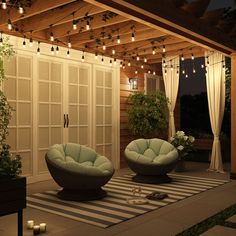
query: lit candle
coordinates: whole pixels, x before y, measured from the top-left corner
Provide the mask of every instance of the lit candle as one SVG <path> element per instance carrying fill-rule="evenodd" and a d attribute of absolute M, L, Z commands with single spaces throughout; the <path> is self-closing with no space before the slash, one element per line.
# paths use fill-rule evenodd
<path fill-rule="evenodd" d="M 40 226 L 39 225 L 35 225 L 34 227 L 33 225 L 33 234 L 36 235 L 40 234 Z"/>
<path fill-rule="evenodd" d="M 40 233 L 45 233 L 46 231 L 46 223 L 40 223 L 39 227 L 40 225 Z"/>
<path fill-rule="evenodd" d="M 34 223 L 34 221 L 32 220 L 28 220 L 27 223 L 27 229 L 33 229 Z"/>

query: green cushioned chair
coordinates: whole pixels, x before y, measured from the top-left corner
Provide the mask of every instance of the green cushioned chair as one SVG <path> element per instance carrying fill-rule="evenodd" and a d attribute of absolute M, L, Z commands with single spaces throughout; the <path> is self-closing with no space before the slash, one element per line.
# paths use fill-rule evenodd
<path fill-rule="evenodd" d="M 178 160 L 178 153 L 175 147 L 167 141 L 155 138 L 151 139 L 138 139 L 133 141 L 128 144 L 125 150 L 125 157 L 129 167 L 137 174 L 133 178 L 134 182 L 157 183 L 169 182 L 172 180 L 166 174 L 171 171 L 175 167 Z"/>
<path fill-rule="evenodd" d="M 66 200 L 77 200 L 82 201 L 99 199 L 105 196 L 106 192 L 100 187 L 105 185 L 110 179 L 114 173 L 114 169 L 111 162 L 105 157 L 98 154 L 92 149 L 88 147 L 81 145 L 73 143 L 68 143 L 66 144 L 56 144 L 50 147 L 48 151 L 45 156 L 46 162 L 49 170 L 53 178 L 59 186 L 63 187 L 63 190 L 59 191 L 58 194 L 59 197 Z"/>

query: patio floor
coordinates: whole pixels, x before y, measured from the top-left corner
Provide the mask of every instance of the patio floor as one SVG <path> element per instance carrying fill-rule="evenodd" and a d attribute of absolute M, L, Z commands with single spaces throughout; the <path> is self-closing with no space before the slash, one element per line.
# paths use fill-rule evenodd
<path fill-rule="evenodd" d="M 224 185 L 199 194 L 178 202 L 145 214 L 106 229 L 99 228 L 94 226 L 72 220 L 59 216 L 30 208 L 24 209 L 24 222 L 30 219 L 34 219 L 37 223 L 46 222 L 48 227 L 48 231 L 45 235 L 53 235 L 62 236 L 67 235 L 74 236 L 81 235 L 79 236 L 87 235 L 100 236 L 117 235 L 121 236 L 140 235 L 156 236 L 175 235 L 205 219 L 228 207 L 236 202 L 236 181 L 232 179 L 232 181 Z M 229 179 L 229 173 L 221 174 L 206 171 L 209 164 L 207 163 L 199 163 L 187 162 L 187 171 L 181 174 L 221 179 Z M 12 236 L 16 235 L 16 223 L 17 219 L 16 214 L 5 216 L 0 218 L 0 236 Z M 28 194 L 40 192 L 47 190 L 52 190 L 59 187 L 51 180 L 28 185 Z M 122 175 L 130 172 L 130 169 L 122 169 L 115 174 L 117 175 Z M 24 236 L 32 235 L 32 231 L 27 230 L 24 225 Z M 229 166 L 227 163 L 224 170 L 228 170 Z"/>

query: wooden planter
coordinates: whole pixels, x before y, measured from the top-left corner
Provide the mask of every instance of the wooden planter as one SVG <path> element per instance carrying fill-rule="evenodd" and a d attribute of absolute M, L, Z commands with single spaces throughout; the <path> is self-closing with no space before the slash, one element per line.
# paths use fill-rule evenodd
<path fill-rule="evenodd" d="M 22 220 L 23 214 L 23 210 L 26 206 L 26 178 L 24 177 L 16 177 L 18 178 L 10 179 L 1 179 L 0 182 L 0 216 L 2 216 L 14 213 L 18 213 L 18 236 L 22 236 L 23 234 Z"/>

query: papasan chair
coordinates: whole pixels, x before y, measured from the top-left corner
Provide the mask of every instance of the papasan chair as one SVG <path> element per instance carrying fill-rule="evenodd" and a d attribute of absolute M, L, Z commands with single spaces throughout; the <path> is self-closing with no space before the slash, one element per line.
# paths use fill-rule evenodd
<path fill-rule="evenodd" d="M 58 197 L 65 200 L 87 201 L 90 200 L 100 199 L 106 196 L 106 191 L 100 188 L 108 182 L 114 173 L 114 169 L 111 162 L 105 157 L 98 154 L 92 149 L 88 147 L 79 144 L 71 143 L 66 144 L 56 144 L 50 147 L 48 151 L 45 156 L 46 162 L 49 170 L 53 178 L 57 184 L 63 188 L 62 190 L 58 192 Z"/>
<path fill-rule="evenodd" d="M 177 163 L 178 159 L 178 153 L 176 149 L 173 145 L 166 141 L 161 139 L 154 138 L 152 139 L 138 139 L 133 141 L 128 144 L 125 150 L 125 158 L 127 163 L 131 170 L 137 174 L 133 177 L 133 181 L 137 182 L 148 183 L 166 183 L 171 181 L 171 178 L 166 174 L 174 169 Z"/>

